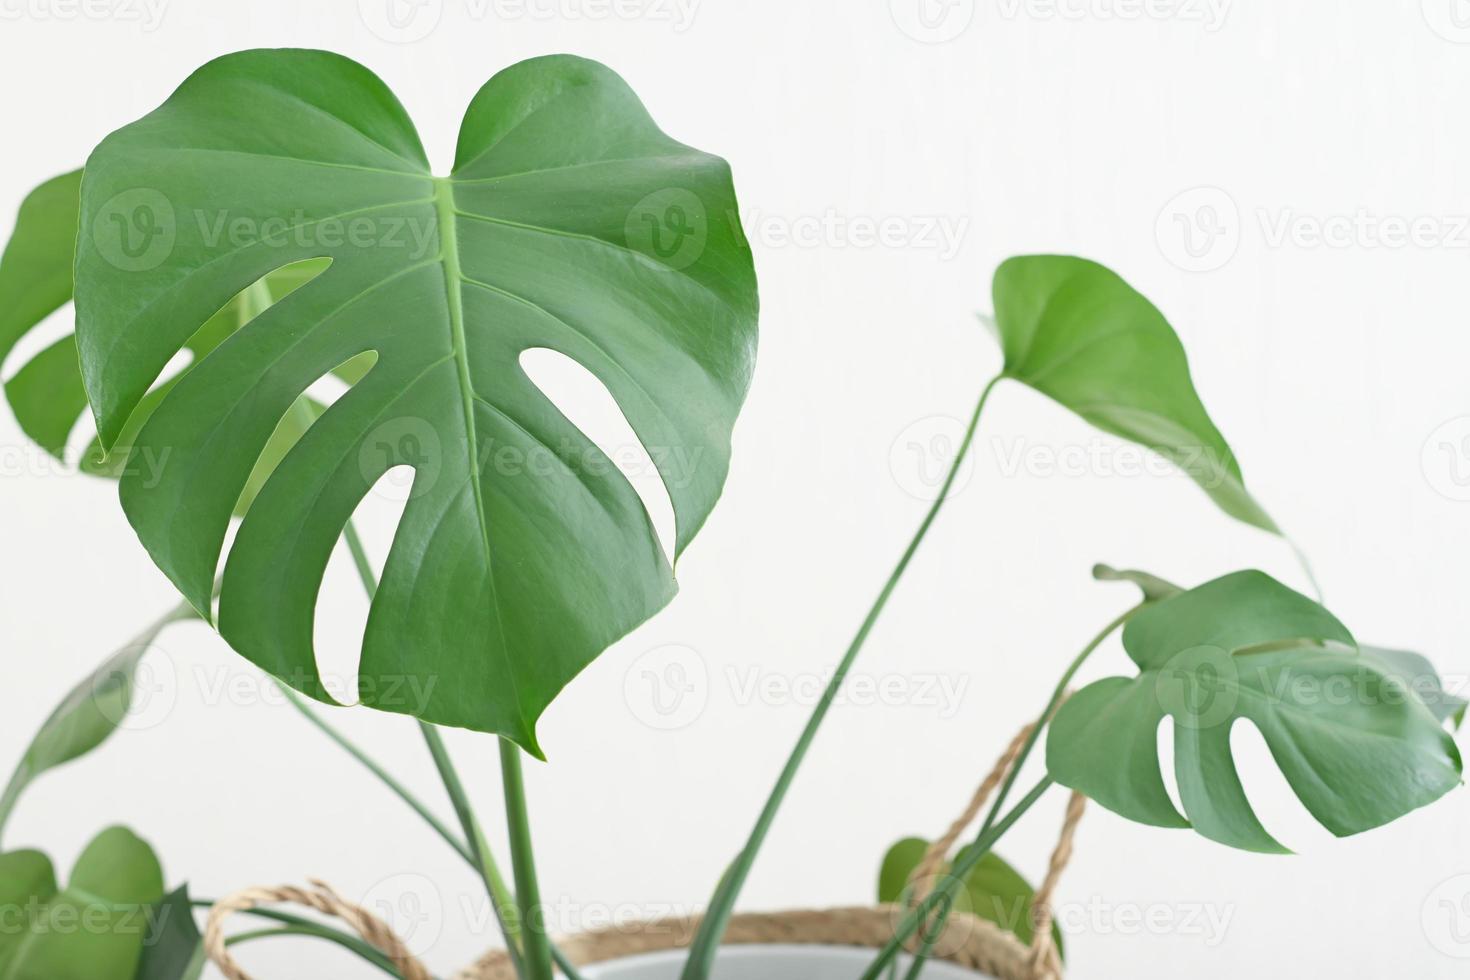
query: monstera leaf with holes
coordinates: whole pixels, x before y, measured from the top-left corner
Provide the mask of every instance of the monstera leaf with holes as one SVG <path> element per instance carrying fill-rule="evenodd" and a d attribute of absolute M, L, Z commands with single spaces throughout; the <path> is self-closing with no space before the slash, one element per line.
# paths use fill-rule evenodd
<path fill-rule="evenodd" d="M 1277 525 L 1247 492 L 1234 454 L 1209 417 L 1194 388 L 1183 346 L 1160 311 L 1114 272 L 1095 262 L 1071 256 L 1037 255 L 1011 258 L 1000 265 L 993 279 L 994 329 L 1005 353 L 1003 374 L 1052 398 L 1103 431 L 1133 441 L 1169 459 L 1200 485 L 1225 514 L 1278 535 Z"/>
<path fill-rule="evenodd" d="M 714 506 L 728 470 L 730 433 L 752 376 L 757 310 L 755 279 L 726 162 L 666 137 L 620 77 L 597 63 L 564 56 L 528 60 L 498 74 L 477 93 L 463 122 L 453 174 L 434 177 L 409 117 L 385 85 L 361 65 L 328 52 L 246 51 L 206 64 L 157 111 L 109 136 L 90 156 L 83 181 L 76 296 L 80 361 L 103 446 L 115 445 L 164 366 L 212 315 L 249 284 L 292 262 L 323 259 L 328 268 L 223 341 L 164 394 L 133 441 L 133 452 L 169 453 L 151 485 L 126 471 L 119 482 L 124 511 L 155 561 L 204 615 L 234 502 L 271 434 L 306 387 L 351 358 L 373 357 L 369 370 L 312 425 L 271 474 L 239 527 L 224 568 L 217 625 L 236 650 L 309 696 L 333 700 L 315 662 L 311 630 L 316 595 L 332 545 L 358 503 L 391 467 L 412 466 L 414 479 L 365 627 L 357 685 L 361 702 L 431 721 L 499 733 L 538 753 L 534 722 L 562 687 L 606 647 L 670 601 L 673 572 L 634 489 L 520 369 L 524 351 L 547 348 L 576 359 L 603 382 L 661 469 L 674 446 L 699 463 L 692 473 L 662 472 L 676 517 L 676 554 L 687 546 Z"/>
<path fill-rule="evenodd" d="M 0 260 L 0 365 L 23 338 L 72 299 L 74 252 L 78 224 L 81 170 L 46 181 L 30 193 L 20 207 L 14 231 Z M 74 336 L 68 334 L 31 357 L 3 384 L 6 397 L 23 432 L 58 460 L 65 461 L 66 446 L 87 405 Z M 191 359 L 201 358 L 261 310 L 310 279 L 320 268 L 320 263 L 302 263 L 274 272 L 235 297 L 184 344 Z M 317 407 L 305 399 L 276 432 L 235 508 L 242 515 L 273 465 L 299 437 Z M 105 455 L 95 438 L 76 461 L 80 471 L 115 478 L 129 457 L 126 451 Z M 183 371 L 179 371 L 157 385 L 133 416 L 120 442 L 124 449 L 151 409 Z M 163 466 L 167 460 L 140 456 L 133 464 L 149 473 Z"/>
<path fill-rule="evenodd" d="M 1231 752 L 1231 730 L 1238 721 L 1250 722 L 1259 730 L 1291 788 L 1316 820 L 1339 837 L 1381 826 L 1442 796 L 1460 783 L 1461 761 L 1454 742 L 1428 707 L 1377 654 L 1361 654 L 1348 630 L 1324 608 L 1258 571 L 1236 572 L 1151 605 L 1127 623 L 1122 644 L 1141 672 L 1136 678 L 1106 678 L 1080 690 L 1057 712 L 1047 739 L 1047 766 L 1052 777 L 1133 821 L 1164 827 L 1192 827 L 1204 836 L 1238 848 L 1277 853 L 1284 849 L 1263 827 L 1245 795 Z M 1185 815 L 1176 810 L 1162 781 L 1156 735 L 1166 717 L 1173 723 L 1176 780 Z"/>

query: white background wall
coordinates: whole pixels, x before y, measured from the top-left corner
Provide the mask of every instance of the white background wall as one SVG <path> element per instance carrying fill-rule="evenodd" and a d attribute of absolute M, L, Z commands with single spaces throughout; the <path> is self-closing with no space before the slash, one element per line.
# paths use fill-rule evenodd
<path fill-rule="evenodd" d="M 1331 606 L 1362 639 L 1425 651 L 1458 683 L 1468 671 L 1469 339 L 1463 310 L 1470 255 L 1470 8 L 1461 0 L 1151 0 L 935 0 L 938 28 L 918 27 L 913 0 L 623 0 L 616 14 L 596 0 L 429 0 L 422 39 L 398 44 L 377 35 L 385 0 L 211 2 L 103 0 L 81 15 L 65 0 L 0 0 L 1 234 L 30 186 L 77 164 L 105 133 L 153 108 L 198 63 L 236 48 L 285 45 L 332 47 L 375 68 L 409 107 L 440 170 L 447 167 L 460 110 L 489 74 L 522 57 L 565 50 L 604 60 L 626 76 L 670 134 L 731 159 L 763 287 L 760 362 L 724 500 L 681 566 L 681 597 L 579 677 L 541 723 L 550 763 L 529 773 L 544 887 L 567 929 L 608 914 L 697 907 L 742 837 L 806 713 L 805 704 L 747 693 L 750 680 L 808 682 L 834 662 L 920 516 L 934 448 L 967 412 L 999 355 L 971 314 L 987 308 L 990 271 L 1007 254 L 1044 250 L 1083 253 L 1115 267 L 1161 306 L 1184 338 L 1204 401 L 1239 453 L 1250 486 L 1312 556 Z M 749 909 L 871 901 L 877 858 L 895 837 L 942 829 L 1082 641 L 1133 597 L 1088 579 L 1093 561 L 1140 566 L 1190 584 L 1247 565 L 1305 584 L 1282 543 L 1223 518 L 1185 478 L 1119 474 L 1139 460 L 1030 391 L 1007 386 L 992 401 L 972 475 L 937 525 L 858 667 L 866 677 L 952 685 L 960 703 L 848 704 L 831 715 L 743 897 Z M 126 821 L 159 846 L 170 878 L 205 894 L 316 875 L 421 916 L 414 941 L 446 973 L 489 942 L 474 878 L 411 814 L 301 720 L 204 626 L 173 629 L 150 658 L 150 696 L 128 734 L 33 787 L 11 825 L 8 843 L 43 845 L 65 865 L 104 822 Z M 1093 808 L 1061 894 L 1075 977 L 1462 976 L 1469 947 L 1470 795 L 1462 791 L 1386 829 L 1334 841 L 1296 804 L 1253 732 L 1237 733 L 1248 792 L 1296 858 L 1240 855 L 1187 833 L 1145 829 Z M 106 653 L 174 600 L 125 523 L 110 485 L 47 467 L 5 413 L 0 425 L 1 653 L 0 764 L 7 768 L 57 698 Z M 332 715 L 432 801 L 442 800 L 413 725 L 403 718 L 345 709 Z M 349 660 L 365 611 L 344 560 L 333 567 L 322 602 L 325 655 Z M 260 945 L 244 955 L 265 978 L 371 975 L 328 948 Z M 673 731 L 658 730 L 643 671 L 673 658 L 703 682 Z M 450 738 L 488 823 L 501 841 L 494 745 L 484 736 Z M 1059 791 L 1002 848 L 1038 878 L 1061 813 Z M 376 558 L 386 554 L 394 508 L 374 502 L 362 517 Z M 1090 677 L 1128 669 L 1115 641 L 1088 667 Z M 1419 218 L 1421 240 L 1405 245 L 1381 221 Z M 870 244 L 856 223 L 892 219 L 893 241 Z M 1345 233 L 1330 246 L 1311 237 L 1322 227 Z"/>

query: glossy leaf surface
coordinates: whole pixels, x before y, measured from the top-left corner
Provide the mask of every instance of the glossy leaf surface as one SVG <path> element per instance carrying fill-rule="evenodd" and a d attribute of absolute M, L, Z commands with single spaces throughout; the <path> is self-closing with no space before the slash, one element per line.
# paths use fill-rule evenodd
<path fill-rule="evenodd" d="M 79 218 L 80 169 L 45 182 L 29 194 L 21 206 L 14 231 L 0 260 L 0 365 L 23 337 L 72 300 L 74 248 Z M 15 370 L 4 386 L 6 397 L 23 432 L 50 455 L 65 462 L 68 439 L 87 409 L 75 338 L 69 334 L 41 350 Z M 270 273 L 263 281 L 235 296 L 184 345 L 192 361 L 202 357 L 261 310 L 303 284 L 325 267 L 320 263 L 303 263 Z M 108 456 L 94 438 L 76 462 L 81 472 L 115 479 L 129 462 L 131 438 L 174 382 L 190 366 L 186 364 L 157 384 L 132 415 L 117 451 Z M 303 412 L 310 410 L 304 398 L 300 411 L 291 414 L 273 436 L 235 509 L 241 515 L 270 471 L 305 429 Z M 166 457 L 141 456 L 131 462 L 147 479 L 167 462 Z"/>
<path fill-rule="evenodd" d="M 994 328 L 1004 352 L 1004 374 L 1046 395 L 1102 430 L 1147 447 L 1175 464 L 1200 485 L 1225 513 L 1256 527 L 1279 534 L 1276 524 L 1247 492 L 1235 455 L 1210 419 L 1194 387 L 1184 350 L 1176 333 L 1158 309 L 1117 274 L 1095 262 L 1071 256 L 1035 255 L 1011 258 L 1000 265 L 993 279 Z"/>
<path fill-rule="evenodd" d="M 265 483 L 236 535 L 225 566 L 218 626 L 234 648 L 308 696 L 336 701 L 311 648 L 314 601 L 332 545 L 354 508 L 391 467 L 412 466 L 414 482 L 368 618 L 355 693 L 363 703 L 441 723 L 500 733 L 538 753 L 533 724 L 561 688 L 606 647 L 663 606 L 675 592 L 672 571 L 632 485 L 521 371 L 522 352 L 547 347 L 580 362 L 605 384 L 659 469 L 676 515 L 676 551 L 686 547 L 715 504 L 728 469 L 730 433 L 750 379 L 755 345 L 756 286 L 726 163 L 664 136 L 626 84 L 604 66 L 563 55 L 524 62 L 496 75 L 470 103 L 451 177 L 433 177 L 409 117 L 381 81 L 352 60 L 316 51 L 245 51 L 202 67 L 156 112 L 106 138 L 89 159 L 83 184 L 77 296 L 80 361 L 104 445 L 115 442 L 160 371 L 209 316 L 250 283 L 292 261 L 329 259 L 329 269 L 222 342 L 164 396 L 135 439 L 134 453 L 169 451 L 169 463 L 151 485 L 129 473 L 120 480 L 124 509 L 153 558 L 200 611 L 206 610 L 231 511 L 266 440 L 307 386 L 353 357 L 373 352 L 374 366 L 312 426 Z M 672 449 L 698 464 L 680 469 Z"/>

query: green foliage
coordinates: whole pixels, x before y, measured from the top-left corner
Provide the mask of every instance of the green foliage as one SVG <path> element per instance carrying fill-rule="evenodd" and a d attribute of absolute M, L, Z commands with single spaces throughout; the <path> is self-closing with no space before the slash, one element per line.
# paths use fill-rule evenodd
<path fill-rule="evenodd" d="M 1204 836 L 1235 847 L 1264 852 L 1284 850 L 1261 825 L 1245 795 L 1231 754 L 1230 733 L 1236 721 L 1248 721 L 1260 731 L 1293 791 L 1316 820 L 1340 837 L 1380 826 L 1434 800 L 1459 784 L 1462 763 L 1455 744 L 1428 708 L 1377 657 L 1361 655 L 1350 632 L 1324 608 L 1258 571 L 1230 574 L 1151 606 L 1127 623 L 1122 644 L 1141 671 L 1136 678 L 1111 677 L 1085 687 L 1065 703 L 1050 726 L 1046 761 L 1052 777 L 1132 820 L 1163 827 L 1193 827 Z M 1176 780 L 1187 819 L 1174 808 L 1162 780 L 1155 733 L 1166 716 L 1173 721 Z"/>
<path fill-rule="evenodd" d="M 231 336 L 172 386 L 137 433 L 131 459 L 169 457 L 150 481 L 130 465 L 119 481 L 124 509 L 150 554 L 197 609 L 206 613 L 231 511 L 268 439 L 306 387 L 344 362 L 372 351 L 375 363 L 279 463 L 242 522 L 225 566 L 218 627 L 235 649 L 312 698 L 335 700 L 317 669 L 311 638 L 316 593 L 328 556 L 346 520 L 377 479 L 397 464 L 415 468 L 413 487 L 366 624 L 357 694 L 366 705 L 504 735 L 539 753 L 533 724 L 560 689 L 608 645 L 662 607 L 675 592 L 673 574 L 638 496 L 606 457 L 525 376 L 518 359 L 529 348 L 550 348 L 578 360 L 605 383 L 660 469 L 677 518 L 677 551 L 684 549 L 716 503 L 728 468 L 730 432 L 751 377 L 757 308 L 754 276 L 726 163 L 665 137 L 621 78 L 602 66 L 569 56 L 534 59 L 497 74 L 474 99 L 465 118 L 453 175 L 433 177 L 410 119 L 383 83 L 356 62 L 325 52 L 289 50 L 232 54 L 200 68 L 158 111 L 108 137 L 90 156 L 83 179 L 77 298 L 79 358 L 104 447 L 118 443 L 162 368 L 214 312 L 259 278 L 294 261 L 328 259 L 328 270 Z"/>
<path fill-rule="evenodd" d="M 38 851 L 24 850 L 0 854 L 0 907 L 7 928 L 0 931 L 0 976 L 8 980 L 134 980 L 155 907 L 164 895 L 161 868 L 150 847 L 125 828 L 114 827 L 100 833 L 79 856 L 66 888 L 59 887 L 50 860 Z"/>
<path fill-rule="evenodd" d="M 1451 723 L 1457 730 L 1463 722 L 1467 706 L 1466 699 L 1445 690 L 1442 681 L 1429 659 L 1417 653 L 1362 645 L 1360 651 L 1364 658 L 1374 662 L 1379 671 L 1400 681 L 1406 690 L 1413 692 L 1439 721 Z"/>
<path fill-rule="evenodd" d="M 1029 944 L 1035 933 L 1030 911 L 1035 890 L 1013 867 L 998 855 L 992 852 L 986 854 L 964 878 L 964 887 L 955 900 L 954 911 L 967 912 L 987 920 L 1015 934 L 1021 942 Z M 885 855 L 880 869 L 877 900 L 882 903 L 896 903 L 902 900 L 909 881 L 931 842 L 918 838 L 905 838 L 894 844 Z M 1062 951 L 1061 930 L 1053 923 L 1053 935 L 1058 951 Z"/>
<path fill-rule="evenodd" d="M 30 193 L 21 206 L 12 235 L 0 260 L 0 365 L 23 337 L 72 300 L 74 247 L 79 219 L 80 169 L 45 182 Z M 68 439 L 88 406 L 74 336 L 67 335 L 28 359 L 4 384 L 5 395 L 23 432 L 51 455 L 64 462 Z M 129 462 L 131 439 L 160 400 L 189 367 L 269 305 L 293 291 L 325 268 L 324 262 L 305 262 L 274 271 L 236 296 L 212 316 L 184 345 L 191 361 L 157 384 L 134 412 L 119 440 L 121 450 L 108 455 L 94 438 L 76 463 L 82 472 L 115 479 Z M 234 511 L 242 515 L 260 485 L 309 424 L 311 408 L 305 399 L 272 436 Z M 164 457 L 140 458 L 131 463 L 143 470 L 144 478 L 167 463 Z"/>
<path fill-rule="evenodd" d="M 138 664 L 160 632 L 170 623 L 192 617 L 192 612 L 182 609 L 158 619 L 73 688 L 45 720 L 21 758 L 0 799 L 0 832 L 24 789 L 41 774 L 93 750 L 109 737 L 127 714 L 132 702 L 133 685 Z"/>
<path fill-rule="evenodd" d="M 206 960 L 201 934 L 194 919 L 187 886 L 181 886 L 163 898 L 155 907 L 151 916 L 152 926 L 146 939 L 134 980 L 198 980 L 202 973 Z"/>
<path fill-rule="evenodd" d="M 1172 327 L 1155 307 L 1114 272 L 1094 262 L 1072 256 L 1040 255 L 1010 258 L 997 269 L 993 280 L 994 327 L 1004 352 L 1004 374 L 1048 396 L 1102 430 L 1152 449 L 1181 468 L 1230 516 L 1277 534 L 1278 527 L 1246 490 L 1234 453 L 1211 421 L 1194 388 L 1184 350 Z"/>

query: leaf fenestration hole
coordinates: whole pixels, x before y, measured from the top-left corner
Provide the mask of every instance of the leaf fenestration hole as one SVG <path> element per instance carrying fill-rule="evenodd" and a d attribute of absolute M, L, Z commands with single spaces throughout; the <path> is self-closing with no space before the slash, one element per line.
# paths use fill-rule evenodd
<path fill-rule="evenodd" d="M 658 469 L 612 394 L 598 377 L 576 360 L 560 352 L 546 348 L 531 348 L 522 352 L 519 359 L 522 370 L 560 412 L 608 457 L 633 487 L 642 502 L 665 554 L 672 563 L 675 538 L 675 515 L 672 502 Z"/>
<path fill-rule="evenodd" d="M 1176 769 L 1175 736 L 1175 720 L 1166 714 L 1156 730 L 1156 749 L 1163 783 L 1170 800 L 1178 813 L 1187 815 L 1183 805 L 1177 782 Z"/>
<path fill-rule="evenodd" d="M 345 536 L 335 545 L 318 592 L 313 629 L 313 644 L 317 669 L 332 694 L 343 704 L 357 704 L 360 658 L 371 603 Z M 402 465 L 388 469 L 374 484 L 354 510 L 351 523 L 360 538 L 375 579 L 379 577 L 415 478 L 413 467 Z"/>
<path fill-rule="evenodd" d="M 1266 830 L 1285 847 L 1297 850 L 1299 842 L 1317 840 L 1324 841 L 1333 840 L 1331 833 L 1317 823 L 1297 797 L 1272 755 L 1269 746 L 1259 728 L 1250 719 L 1240 718 L 1230 732 L 1230 746 L 1247 800 Z"/>

